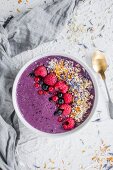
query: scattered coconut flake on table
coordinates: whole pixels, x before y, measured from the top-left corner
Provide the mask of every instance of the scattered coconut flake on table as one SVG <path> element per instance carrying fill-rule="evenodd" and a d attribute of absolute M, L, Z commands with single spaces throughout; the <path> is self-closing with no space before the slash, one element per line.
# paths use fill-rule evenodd
<path fill-rule="evenodd" d="M 107 145 L 103 139 L 100 140 L 100 145 L 94 150 L 93 151 L 93 155 L 92 153 L 90 160 L 91 158 L 91 162 L 89 166 L 87 166 L 80 164 L 80 170 L 87 170 L 87 169 L 91 170 L 89 169 L 94 170 L 108 170 L 113 169 L 113 152 L 110 147 L 111 147 L 111 145 Z M 85 148 L 81 151 L 84 157 L 88 152 L 90 151 L 88 150 L 92 148 L 83 147 Z"/>
<path fill-rule="evenodd" d="M 39 170 L 43 170 L 41 169 L 46 170 L 70 170 L 68 169 L 66 168 L 69 167 L 71 163 L 70 162 L 66 162 L 63 160 L 61 160 L 61 164 L 63 164 L 59 167 L 55 161 L 56 160 L 52 160 L 51 157 L 48 161 L 43 163 L 43 165 L 39 166 L 34 164 L 33 167 L 34 167 Z"/>
<path fill-rule="evenodd" d="M 18 0 L 18 2 L 20 5 L 23 1 L 24 0 Z M 24 1 L 27 3 L 29 3 L 29 0 Z"/>

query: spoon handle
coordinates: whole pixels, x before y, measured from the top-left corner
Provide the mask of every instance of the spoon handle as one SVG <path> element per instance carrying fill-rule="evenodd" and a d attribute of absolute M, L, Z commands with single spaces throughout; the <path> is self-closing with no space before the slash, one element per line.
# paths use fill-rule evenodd
<path fill-rule="evenodd" d="M 106 90 L 108 97 L 109 102 L 108 100 L 109 104 L 108 102 L 109 111 L 111 119 L 113 119 L 113 104 L 110 97 L 109 92 L 107 87 L 106 80 L 104 78 L 104 82 Z"/>

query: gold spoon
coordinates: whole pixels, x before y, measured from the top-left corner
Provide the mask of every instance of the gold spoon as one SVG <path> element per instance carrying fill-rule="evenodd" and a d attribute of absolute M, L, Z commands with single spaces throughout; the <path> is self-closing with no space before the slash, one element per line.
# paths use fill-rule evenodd
<path fill-rule="evenodd" d="M 108 67 L 107 62 L 103 53 L 99 51 L 98 51 L 94 52 L 94 53 L 92 57 L 92 64 L 93 68 L 95 71 L 96 72 L 100 74 L 104 82 L 106 90 L 108 97 L 109 102 L 108 100 L 109 104 L 108 102 L 109 105 L 109 110 L 110 118 L 112 118 L 113 120 L 113 104 L 110 97 L 106 83 L 106 79 L 105 72 L 107 68 Z"/>

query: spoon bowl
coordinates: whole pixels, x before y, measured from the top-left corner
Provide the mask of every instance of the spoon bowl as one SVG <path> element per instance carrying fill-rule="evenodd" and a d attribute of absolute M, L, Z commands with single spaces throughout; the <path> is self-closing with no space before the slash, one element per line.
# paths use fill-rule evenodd
<path fill-rule="evenodd" d="M 105 80 L 105 72 L 107 68 L 107 62 L 103 53 L 99 51 L 98 51 L 94 52 L 94 53 L 92 57 L 92 64 L 93 68 L 95 71 L 96 72 L 100 74 L 103 80 L 104 78 Z"/>

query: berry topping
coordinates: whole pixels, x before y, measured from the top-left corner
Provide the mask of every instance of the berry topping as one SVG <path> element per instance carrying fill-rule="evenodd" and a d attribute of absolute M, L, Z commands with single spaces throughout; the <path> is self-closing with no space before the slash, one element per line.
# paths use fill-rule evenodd
<path fill-rule="evenodd" d="M 59 98 L 63 97 L 63 94 L 60 92 L 59 91 L 57 95 Z"/>
<path fill-rule="evenodd" d="M 58 97 L 57 96 L 53 96 L 52 99 L 55 103 L 58 99 Z"/>
<path fill-rule="evenodd" d="M 47 71 L 45 66 L 41 65 L 43 66 L 38 66 L 35 70 L 34 72 L 35 76 L 39 76 L 44 77 L 47 75 Z"/>
<path fill-rule="evenodd" d="M 52 97 L 51 98 L 50 96 L 49 101 L 52 101 Z"/>
<path fill-rule="evenodd" d="M 71 113 L 71 106 L 68 104 L 62 104 L 60 107 L 60 109 L 64 110 L 63 111 L 63 115 L 67 116 L 67 115 Z"/>
<path fill-rule="evenodd" d="M 65 93 L 64 96 L 64 100 L 66 104 L 70 104 L 71 103 L 73 99 L 72 94 L 68 93 Z"/>
<path fill-rule="evenodd" d="M 34 80 L 35 82 L 39 82 L 40 78 L 39 77 L 35 77 Z"/>
<path fill-rule="evenodd" d="M 61 106 L 57 103 L 56 106 L 59 107 Z"/>
<path fill-rule="evenodd" d="M 63 104 L 64 103 L 64 99 L 63 98 L 59 98 L 58 100 L 58 104 Z"/>
<path fill-rule="evenodd" d="M 63 109 L 59 109 L 53 113 L 55 114 L 53 115 L 61 115 L 63 111 L 61 110 Z"/>
<path fill-rule="evenodd" d="M 55 74 L 53 73 L 49 73 L 44 79 L 44 83 L 51 86 L 54 86 L 57 81 L 57 78 Z"/>
<path fill-rule="evenodd" d="M 39 88 L 40 85 L 37 83 L 36 83 L 33 85 L 37 88 Z"/>
<path fill-rule="evenodd" d="M 45 91 L 47 91 L 49 87 L 48 85 L 44 84 L 42 84 L 42 89 Z"/>
<path fill-rule="evenodd" d="M 54 90 L 54 88 L 53 87 L 49 87 L 49 92 L 53 92 Z"/>
<path fill-rule="evenodd" d="M 32 72 L 28 75 L 31 77 L 34 77 L 35 76 L 34 72 Z"/>
<path fill-rule="evenodd" d="M 55 91 L 54 90 L 53 95 L 57 95 L 57 92 Z"/>
<path fill-rule="evenodd" d="M 63 120 L 64 119 L 60 116 L 59 118 L 58 116 L 58 122 L 62 122 Z"/>
<path fill-rule="evenodd" d="M 44 84 L 43 83 L 43 79 L 40 79 L 39 82 L 40 85 Z"/>
<path fill-rule="evenodd" d="M 38 93 L 40 95 L 44 94 L 43 93 L 43 90 L 39 90 Z"/>
<path fill-rule="evenodd" d="M 47 91 L 43 91 L 43 95 L 44 93 L 45 95 L 49 93 Z"/>
<path fill-rule="evenodd" d="M 62 125 L 65 130 L 70 130 L 74 128 L 75 126 L 75 120 L 73 118 L 69 117 L 70 118 L 66 118 L 64 122 L 63 121 Z"/>
<path fill-rule="evenodd" d="M 63 93 L 66 93 L 68 91 L 68 87 L 64 81 L 58 81 L 55 85 L 55 90 L 59 91 L 57 90 L 59 90 Z"/>

